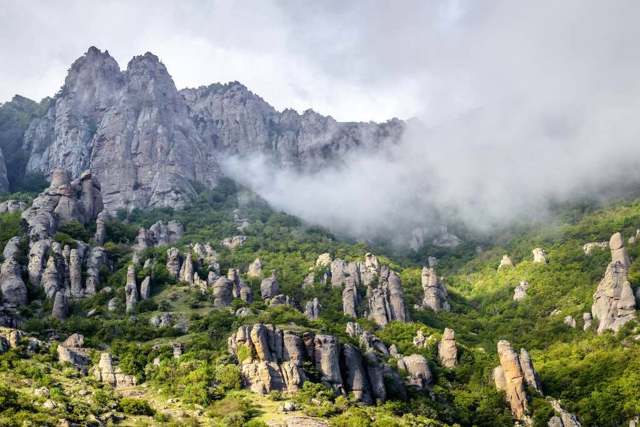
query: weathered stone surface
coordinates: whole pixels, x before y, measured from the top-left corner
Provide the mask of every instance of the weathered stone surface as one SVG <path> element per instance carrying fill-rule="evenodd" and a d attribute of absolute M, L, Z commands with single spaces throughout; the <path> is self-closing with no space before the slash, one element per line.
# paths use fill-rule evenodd
<path fill-rule="evenodd" d="M 191 252 L 188 252 L 184 260 L 180 269 L 179 276 L 179 280 L 193 285 L 193 279 L 194 269 Z"/>
<path fill-rule="evenodd" d="M 179 241 L 183 236 L 185 231 L 183 226 L 180 222 L 173 220 L 167 221 L 169 222 L 158 221 L 152 225 L 149 229 L 151 241 L 151 246 L 171 245 Z"/>
<path fill-rule="evenodd" d="M 71 296 L 75 298 L 82 298 L 84 295 L 84 291 L 82 282 L 81 265 L 81 260 L 77 249 L 70 249 L 69 264 L 69 276 Z"/>
<path fill-rule="evenodd" d="M 0 203 L 0 213 L 12 213 L 24 211 L 29 206 L 25 202 L 12 199 Z"/>
<path fill-rule="evenodd" d="M 627 278 L 627 268 L 624 263 L 619 260 L 609 264 L 603 278 L 599 284 L 594 296 L 594 302 L 592 306 L 592 312 L 593 318 L 599 321 L 597 332 L 601 333 L 607 330 L 611 330 L 617 332 L 625 323 L 636 318 L 635 309 L 635 299 L 629 282 Z"/>
<path fill-rule="evenodd" d="M 405 379 L 406 384 L 414 387 L 419 390 L 423 390 L 432 383 L 433 377 L 429 368 L 427 361 L 424 356 L 417 354 L 414 354 L 402 357 L 398 361 L 398 368 L 401 370 L 406 371 L 408 375 Z"/>
<path fill-rule="evenodd" d="M 221 241 L 221 245 L 231 250 L 237 249 L 239 247 L 243 245 L 247 238 L 246 236 L 242 235 L 237 235 L 230 237 L 226 238 Z"/>
<path fill-rule="evenodd" d="M 313 298 L 313 300 L 309 301 L 306 303 L 304 313 L 306 317 L 310 320 L 314 321 L 319 319 L 320 312 L 321 306 L 319 302 L 318 298 Z"/>
<path fill-rule="evenodd" d="M 546 264 L 547 262 L 547 255 L 544 249 L 540 248 L 535 248 L 532 250 L 533 258 L 533 262 L 536 263 Z"/>
<path fill-rule="evenodd" d="M 31 243 L 29 253 L 28 270 L 29 280 L 32 285 L 39 286 L 41 283 L 42 275 L 46 265 L 46 256 L 52 241 L 44 239 Z"/>
<path fill-rule="evenodd" d="M 179 250 L 173 247 L 167 250 L 167 256 L 166 267 L 168 271 L 171 276 L 177 279 L 179 277 L 179 273 L 181 269 L 181 258 Z"/>
<path fill-rule="evenodd" d="M 68 315 L 68 299 L 63 290 L 57 290 L 53 298 L 54 303 L 53 304 L 52 313 L 52 317 L 59 320 L 65 320 Z"/>
<path fill-rule="evenodd" d="M 319 255 L 315 263 L 315 266 L 320 268 L 327 267 L 331 265 L 332 259 L 331 255 L 328 253 L 324 253 L 320 255 Z"/>
<path fill-rule="evenodd" d="M 527 295 L 527 291 L 529 287 L 530 286 L 528 281 L 523 280 L 518 284 L 514 290 L 513 299 L 515 301 L 520 301 L 524 299 Z"/>
<path fill-rule="evenodd" d="M 343 289 L 342 294 L 343 313 L 347 316 L 357 318 L 357 313 L 356 309 L 358 304 L 358 292 L 355 283 L 354 279 L 351 277 L 347 277 L 346 282 Z"/>
<path fill-rule="evenodd" d="M 51 185 L 34 200 L 31 207 L 23 212 L 21 216 L 26 223 L 31 241 L 35 241 L 50 238 L 55 232 L 59 224 L 70 221 L 76 220 L 84 224 L 94 221 L 98 214 L 102 209 L 102 201 L 99 183 L 87 172 L 83 173 L 77 180 L 70 182 L 68 171 L 61 169 L 53 169 L 51 175 Z"/>
<path fill-rule="evenodd" d="M 86 263 L 86 277 L 84 293 L 89 296 L 95 294 L 100 284 L 100 270 L 107 267 L 108 261 L 107 255 L 105 249 L 99 246 L 95 246 L 90 248 Z"/>
<path fill-rule="evenodd" d="M 562 427 L 581 427 L 581 423 L 580 423 L 575 415 L 570 413 L 562 408 L 559 401 L 555 399 L 548 399 L 557 416 L 553 417 L 555 425 Z M 551 425 L 551 419 L 548 424 Z"/>
<path fill-rule="evenodd" d="M 611 263 L 619 262 L 623 264 L 627 269 L 631 263 L 628 254 L 624 245 L 624 240 L 621 233 L 617 232 L 612 235 L 609 242 L 609 246 L 611 251 Z"/>
<path fill-rule="evenodd" d="M 97 381 L 106 383 L 116 388 L 135 386 L 137 382 L 135 376 L 124 374 L 119 367 L 114 366 L 112 357 L 110 353 L 104 352 L 100 354 L 100 361 L 93 369 L 94 376 Z"/>
<path fill-rule="evenodd" d="M 174 318 L 172 314 L 167 312 L 161 313 L 155 315 L 150 318 L 149 322 L 152 326 L 160 328 L 161 327 L 169 327 L 174 323 Z"/>
<path fill-rule="evenodd" d="M 590 242 L 583 245 L 583 251 L 585 255 L 590 255 L 596 250 L 604 249 L 608 247 L 608 242 Z"/>
<path fill-rule="evenodd" d="M 108 220 L 109 216 L 107 212 L 103 210 L 97 215 L 96 222 L 96 232 L 94 236 L 94 240 L 97 245 L 101 246 L 105 243 L 106 239 L 106 221 Z"/>
<path fill-rule="evenodd" d="M 145 300 L 149 298 L 151 293 L 151 278 L 150 276 L 146 276 L 141 283 L 140 288 L 140 296 L 141 300 Z"/>
<path fill-rule="evenodd" d="M 519 360 L 526 384 L 532 389 L 542 394 L 542 389 L 538 374 L 537 373 L 534 368 L 532 360 L 528 352 L 523 348 L 520 351 Z"/>
<path fill-rule="evenodd" d="M 230 305 L 233 299 L 233 289 L 234 283 L 226 277 L 220 277 L 212 284 L 212 290 L 214 301 L 214 307 L 226 307 Z"/>
<path fill-rule="evenodd" d="M 505 391 L 507 401 L 509 404 L 513 415 L 516 420 L 523 420 L 527 417 L 528 411 L 528 407 L 524 384 L 525 384 L 524 375 L 520 363 L 518 354 L 512 349 L 511 344 L 507 341 L 502 340 L 497 343 L 498 354 L 500 362 L 501 370 L 494 371 L 496 386 L 500 389 Z M 502 373 L 502 378 L 499 378 L 500 373 Z"/>
<path fill-rule="evenodd" d="M 402 321 L 408 321 L 408 316 L 404 302 L 404 298 L 400 279 L 398 275 L 387 267 L 383 266 L 380 272 L 379 283 L 378 287 L 369 290 L 368 307 L 369 305 L 369 318 L 375 322 L 380 326 L 383 326 L 390 322 L 395 320 Z"/>
<path fill-rule="evenodd" d="M 3 303 L 10 307 L 19 307 L 27 304 L 27 288 L 21 277 L 21 271 L 22 269 L 18 262 L 14 257 L 10 257 L 3 262 L 0 271 L 0 289 Z"/>
<path fill-rule="evenodd" d="M 248 266 L 247 276 L 251 278 L 258 278 L 262 277 L 262 263 L 260 259 L 261 258 L 257 258 Z"/>
<path fill-rule="evenodd" d="M 3 256 L 5 260 L 9 258 L 11 258 L 17 255 L 20 250 L 19 246 L 20 244 L 20 238 L 19 236 L 15 236 L 8 240 L 3 251 Z"/>
<path fill-rule="evenodd" d="M 370 387 L 360 351 L 357 348 L 350 344 L 345 344 L 343 348 L 343 355 L 345 370 L 345 385 L 347 389 L 351 391 L 357 400 L 367 403 L 374 403 L 370 391 Z"/>
<path fill-rule="evenodd" d="M 337 340 L 334 336 L 321 334 L 315 336 L 314 343 L 314 350 L 315 364 L 322 377 L 322 381 L 337 391 L 343 390 L 343 384 L 339 361 L 339 345 Z"/>
<path fill-rule="evenodd" d="M 292 298 L 287 295 L 282 294 L 278 294 L 268 300 L 269 306 L 286 305 L 293 306 L 294 302 Z"/>
<path fill-rule="evenodd" d="M 260 286 L 261 294 L 262 299 L 267 299 L 273 297 L 279 293 L 279 286 L 276 275 L 275 271 L 272 271 L 271 277 L 263 279 Z"/>
<path fill-rule="evenodd" d="M 90 362 L 90 359 L 87 350 L 83 348 L 84 342 L 84 337 L 79 334 L 73 334 L 57 347 L 58 359 L 61 363 L 69 363 L 85 373 Z"/>
<path fill-rule="evenodd" d="M 133 312 L 139 300 L 139 295 L 137 287 L 136 278 L 135 268 L 133 264 L 130 264 L 128 267 L 125 288 L 125 308 L 127 313 Z"/>
<path fill-rule="evenodd" d="M 457 348 L 455 338 L 455 334 L 453 330 L 448 328 L 445 328 L 442 338 L 438 346 L 438 357 L 441 365 L 447 368 L 454 368 L 457 364 Z"/>
<path fill-rule="evenodd" d="M 450 311 L 450 305 L 448 301 L 448 293 L 445 286 L 437 275 L 434 268 L 423 267 L 421 277 L 422 286 L 424 294 L 422 302 L 422 307 L 431 309 L 437 312 L 442 310 L 445 311 Z"/>
<path fill-rule="evenodd" d="M 498 267 L 498 270 L 505 268 L 510 268 L 514 266 L 514 265 L 511 259 L 508 255 L 504 254 L 502 258 Z"/>

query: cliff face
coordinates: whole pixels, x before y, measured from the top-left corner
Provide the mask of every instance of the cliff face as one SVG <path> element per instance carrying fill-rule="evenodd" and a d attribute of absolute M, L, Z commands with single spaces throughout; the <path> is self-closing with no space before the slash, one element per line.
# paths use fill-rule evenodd
<path fill-rule="evenodd" d="M 155 55 L 148 53 L 133 58 L 123 71 L 109 54 L 92 46 L 84 55 L 73 63 L 62 88 L 55 96 L 44 113 L 30 121 L 23 137 L 21 150 L 27 160 L 23 169 L 28 173 L 41 173 L 48 175 L 56 168 L 64 168 L 75 178 L 88 169 L 101 183 L 105 206 L 109 210 L 186 205 L 194 193 L 193 182 L 214 186 L 222 174 L 219 166 L 229 154 L 246 157 L 265 155 L 278 166 L 309 170 L 316 170 L 339 160 L 349 150 L 370 149 L 398 141 L 404 128 L 403 122 L 395 119 L 385 123 L 342 123 L 309 110 L 301 115 L 291 109 L 279 112 L 238 82 L 178 91 L 166 68 Z M 5 148 L 6 142 L 0 139 L 0 147 Z"/>

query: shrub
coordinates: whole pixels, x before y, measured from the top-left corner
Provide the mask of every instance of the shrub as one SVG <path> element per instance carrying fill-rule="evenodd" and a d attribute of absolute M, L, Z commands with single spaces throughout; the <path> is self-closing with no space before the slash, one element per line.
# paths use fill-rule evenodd
<path fill-rule="evenodd" d="M 153 415 L 155 411 L 152 408 L 147 401 L 141 399 L 135 398 L 123 397 L 120 401 L 119 405 L 122 411 L 127 414 L 134 415 L 145 415 L 149 416 Z"/>

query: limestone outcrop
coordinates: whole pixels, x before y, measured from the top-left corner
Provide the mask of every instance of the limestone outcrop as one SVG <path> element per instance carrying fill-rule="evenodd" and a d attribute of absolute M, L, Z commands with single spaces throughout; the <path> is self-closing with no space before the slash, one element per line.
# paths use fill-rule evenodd
<path fill-rule="evenodd" d="M 274 270 L 270 277 L 263 279 L 260 286 L 261 296 L 262 299 L 267 299 L 272 298 L 279 293 L 279 286 L 276 274 Z"/>
<path fill-rule="evenodd" d="M 239 247 L 243 245 L 247 238 L 246 236 L 242 235 L 237 235 L 230 237 L 226 238 L 221 241 L 221 245 L 231 250 L 237 249 Z"/>
<path fill-rule="evenodd" d="M 532 360 L 528 352 L 523 348 L 521 348 L 519 358 L 520 364 L 524 375 L 525 383 L 532 389 L 542 394 L 542 387 L 537 373 L 534 368 Z"/>
<path fill-rule="evenodd" d="M 425 308 L 429 308 L 436 312 L 441 311 L 450 311 L 450 305 L 448 301 L 448 293 L 446 288 L 439 277 L 438 277 L 434 268 L 423 267 L 421 277 L 422 286 L 424 294 L 421 307 Z"/>
<path fill-rule="evenodd" d="M 453 330 L 449 328 L 445 328 L 442 338 L 438 345 L 438 357 L 441 365 L 447 368 L 454 368 L 457 364 L 457 347 L 455 339 L 455 334 Z"/>
<path fill-rule="evenodd" d="M 41 278 L 47 263 L 47 254 L 52 241 L 44 239 L 31 243 L 28 258 L 28 274 L 30 283 L 36 286 L 40 285 Z"/>
<path fill-rule="evenodd" d="M 514 290 L 513 299 L 515 301 L 520 301 L 527 297 L 527 291 L 529 288 L 529 282 L 524 280 L 519 282 L 519 283 Z"/>
<path fill-rule="evenodd" d="M 193 264 L 192 255 L 190 251 L 186 255 L 186 256 L 181 266 L 178 277 L 179 281 L 187 283 L 193 285 L 194 266 Z"/>
<path fill-rule="evenodd" d="M 408 375 L 405 379 L 406 384 L 414 387 L 421 391 L 425 389 L 433 382 L 433 377 L 425 357 L 418 354 L 413 354 L 408 356 L 404 356 L 398 359 L 398 368 L 402 371 L 406 371 Z"/>
<path fill-rule="evenodd" d="M 166 267 L 171 277 L 178 279 L 181 268 L 181 257 L 180 253 L 178 249 L 174 247 L 167 249 L 167 256 Z"/>
<path fill-rule="evenodd" d="M 381 267 L 378 286 L 375 288 L 368 287 L 367 291 L 368 295 L 369 318 L 381 327 L 392 321 L 399 321 L 403 322 L 408 321 L 409 317 L 405 305 L 403 292 L 400 278 L 397 273 L 391 270 L 386 266 Z"/>
<path fill-rule="evenodd" d="M 3 262 L 0 271 L 0 286 L 1 300 L 4 305 L 15 308 L 20 307 L 27 304 L 27 288 L 21 276 L 22 269 L 16 258 L 12 256 Z"/>
<path fill-rule="evenodd" d="M 131 313 L 134 311 L 137 304 L 139 300 L 139 295 L 136 280 L 135 266 L 132 264 L 128 266 L 126 279 L 125 290 L 125 309 L 127 313 Z"/>
<path fill-rule="evenodd" d="M 12 199 L 0 203 L 0 213 L 12 213 L 21 212 L 25 210 L 28 206 L 25 202 Z"/>
<path fill-rule="evenodd" d="M 318 298 L 314 298 L 306 303 L 304 313 L 306 317 L 310 320 L 314 321 L 319 319 L 320 312 L 321 306 L 319 302 Z"/>
<path fill-rule="evenodd" d="M 82 173 L 78 179 L 71 181 L 68 172 L 63 169 L 54 169 L 51 174 L 51 182 L 49 188 L 35 198 L 30 208 L 24 211 L 21 216 L 27 227 L 31 242 L 51 238 L 60 224 L 70 221 L 77 220 L 84 225 L 95 220 L 99 212 L 103 209 L 100 185 L 89 172 Z"/>
<path fill-rule="evenodd" d="M 331 335 L 289 331 L 263 324 L 241 326 L 228 340 L 229 351 L 238 358 L 244 385 L 253 391 L 264 394 L 274 390 L 292 392 L 297 391 L 303 383 L 311 378 L 303 367 L 310 362 L 319 375 L 318 379 L 339 394 L 350 392 L 360 401 L 367 403 L 386 399 L 385 379 L 398 378 L 397 373 L 388 368 L 373 349 L 363 351 L 351 344 L 341 345 L 335 337 Z M 425 360 L 423 365 L 412 358 L 407 360 L 407 371 L 414 382 L 424 384 L 430 376 Z"/>
<path fill-rule="evenodd" d="M 212 292 L 213 296 L 214 306 L 219 308 L 226 307 L 230 305 L 233 299 L 233 294 L 234 282 L 230 280 L 226 277 L 222 276 L 217 279 L 212 285 Z"/>
<path fill-rule="evenodd" d="M 605 249 L 609 246 L 608 242 L 604 241 L 602 242 L 590 242 L 583 245 L 583 251 L 585 255 L 590 255 L 596 250 Z"/>
<path fill-rule="evenodd" d="M 570 413 L 561 407 L 560 402 L 554 399 L 548 399 L 551 405 L 557 415 L 556 415 L 549 420 L 548 425 L 550 427 L 581 427 L 581 423 L 580 423 L 575 415 Z"/>
<path fill-rule="evenodd" d="M 516 420 L 525 422 L 527 425 L 529 418 L 529 412 L 525 387 L 525 375 L 521 366 L 519 354 L 513 349 L 508 341 L 500 340 L 497 345 L 498 353 L 500 364 L 494 371 L 494 380 L 497 389 L 505 392 L 506 399 L 510 406 L 512 414 Z"/>
<path fill-rule="evenodd" d="M 118 366 L 114 366 L 113 359 L 110 353 L 106 352 L 100 353 L 100 359 L 97 365 L 93 369 L 93 374 L 96 380 L 110 385 L 115 388 L 129 387 L 136 385 L 137 382 L 135 376 L 124 374 Z"/>
<path fill-rule="evenodd" d="M 86 374 L 90 361 L 88 350 L 84 348 L 84 337 L 80 334 L 71 334 L 64 342 L 59 344 L 57 348 L 58 360 L 62 363 L 69 363 Z"/>
<path fill-rule="evenodd" d="M 247 276 L 251 278 L 258 278 L 262 277 L 262 263 L 260 259 L 261 258 L 257 258 L 248 266 Z"/>
<path fill-rule="evenodd" d="M 540 248 L 535 248 L 532 250 L 533 258 L 533 262 L 536 263 L 546 264 L 547 262 L 547 255 L 544 249 Z"/>
<path fill-rule="evenodd" d="M 149 298 L 151 293 L 151 278 L 150 276 L 146 276 L 143 280 L 140 285 L 140 298 L 141 300 L 145 300 Z"/>
<path fill-rule="evenodd" d="M 505 254 L 502 258 L 498 267 L 498 271 L 499 270 L 507 268 L 510 268 L 514 266 L 513 262 L 509 256 Z"/>
<path fill-rule="evenodd" d="M 623 243 L 624 241 L 620 233 L 616 233 L 611 237 L 610 244 L 612 260 L 607 267 L 604 277 L 600 282 L 593 297 L 592 316 L 599 321 L 597 332 L 601 333 L 607 330 L 617 331 L 626 323 L 636 318 L 635 310 L 636 306 L 635 297 L 628 279 L 628 268 L 630 261 Z"/>
<path fill-rule="evenodd" d="M 355 318 L 357 318 L 357 309 L 359 300 L 357 286 L 356 288 L 355 280 L 351 277 L 347 277 L 346 282 L 343 289 L 342 294 L 343 313 L 348 316 Z"/>

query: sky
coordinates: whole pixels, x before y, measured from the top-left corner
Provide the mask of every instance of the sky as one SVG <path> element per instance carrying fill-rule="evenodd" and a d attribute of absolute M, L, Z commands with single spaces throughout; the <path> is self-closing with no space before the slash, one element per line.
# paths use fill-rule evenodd
<path fill-rule="evenodd" d="M 344 158 L 347 167 L 325 170 L 313 175 L 270 170 L 254 158 L 250 176 L 241 173 L 247 164 L 228 171 L 257 190 L 273 204 L 316 223 L 365 235 L 376 229 L 397 229 L 399 224 L 430 223 L 433 212 L 446 216 L 452 213 L 480 229 L 544 211 L 549 199 L 568 199 L 581 192 L 614 186 L 638 179 L 640 158 L 640 1 L 544 0 L 514 2 L 509 0 L 283 1 L 55 1 L 2 0 L 0 11 L 0 100 L 8 100 L 15 92 L 36 99 L 55 93 L 62 83 L 69 65 L 92 45 L 109 50 L 123 69 L 132 56 L 150 51 L 161 57 L 179 88 L 238 80 L 280 110 L 290 107 L 300 111 L 310 108 L 341 120 L 382 121 L 392 117 L 417 118 L 400 144 L 383 152 Z"/>

